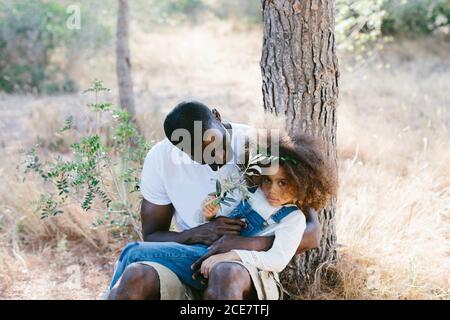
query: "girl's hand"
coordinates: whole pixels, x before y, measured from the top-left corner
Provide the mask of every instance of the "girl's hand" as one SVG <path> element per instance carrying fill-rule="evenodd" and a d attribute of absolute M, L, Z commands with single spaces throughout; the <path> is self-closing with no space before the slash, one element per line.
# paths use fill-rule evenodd
<path fill-rule="evenodd" d="M 218 198 L 214 196 L 208 196 L 208 197 L 203 203 L 203 214 L 206 219 L 211 219 L 215 217 L 220 207 L 220 205 L 219 204 L 215 204 L 212 202 Z"/>
<path fill-rule="evenodd" d="M 211 256 L 202 262 L 200 269 L 200 271 L 204 278 L 207 279 L 212 268 L 218 263 L 226 261 L 240 261 L 240 257 L 233 251 L 229 251 L 229 252 L 221 254 L 218 254 Z"/>

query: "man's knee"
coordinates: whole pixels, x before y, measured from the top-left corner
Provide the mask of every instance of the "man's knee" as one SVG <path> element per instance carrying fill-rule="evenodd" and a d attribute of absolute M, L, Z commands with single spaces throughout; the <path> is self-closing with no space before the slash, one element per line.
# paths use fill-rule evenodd
<path fill-rule="evenodd" d="M 132 300 L 155 299 L 159 299 L 159 290 L 160 286 L 158 273 L 153 267 L 146 265 L 137 263 L 133 263 L 126 268 L 117 287 L 111 290 L 110 297 L 116 299 L 128 299 Z"/>
<path fill-rule="evenodd" d="M 247 270 L 240 264 L 229 262 L 222 262 L 214 266 L 210 273 L 208 283 L 208 287 L 205 294 L 205 299 L 216 300 L 241 300 L 249 297 L 253 290 L 251 278 Z"/>

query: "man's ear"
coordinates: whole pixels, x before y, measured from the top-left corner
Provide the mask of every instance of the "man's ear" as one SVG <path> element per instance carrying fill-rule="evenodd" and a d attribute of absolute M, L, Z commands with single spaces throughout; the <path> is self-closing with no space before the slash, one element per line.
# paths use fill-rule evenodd
<path fill-rule="evenodd" d="M 223 121 L 221 120 L 221 116 L 219 112 L 216 108 L 214 108 L 211 110 L 213 115 L 214 115 L 215 119 L 219 121 L 219 122 Z"/>

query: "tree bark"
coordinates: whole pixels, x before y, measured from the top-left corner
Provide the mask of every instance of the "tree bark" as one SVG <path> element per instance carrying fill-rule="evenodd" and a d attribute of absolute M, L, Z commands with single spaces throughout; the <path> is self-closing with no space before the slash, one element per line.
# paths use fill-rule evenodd
<path fill-rule="evenodd" d="M 339 75 L 334 34 L 334 14 L 335 0 L 262 0 L 264 30 L 261 62 L 263 99 L 265 111 L 286 117 L 286 125 L 289 135 L 300 131 L 322 138 L 328 157 L 336 166 L 336 111 L 338 92 L 338 79 Z M 328 267 L 333 265 L 336 258 L 336 239 L 334 218 L 336 198 L 332 205 L 319 213 L 322 229 L 321 248 L 296 256 L 281 276 L 285 288 L 295 296 L 314 293 Z"/>
<path fill-rule="evenodd" d="M 117 24 L 116 29 L 116 69 L 118 81 L 119 95 L 119 101 L 120 107 L 124 108 L 131 114 L 134 119 L 135 116 L 135 109 L 133 89 L 133 84 L 131 72 L 131 65 L 128 36 L 129 26 L 129 17 L 128 0 L 118 0 Z"/>

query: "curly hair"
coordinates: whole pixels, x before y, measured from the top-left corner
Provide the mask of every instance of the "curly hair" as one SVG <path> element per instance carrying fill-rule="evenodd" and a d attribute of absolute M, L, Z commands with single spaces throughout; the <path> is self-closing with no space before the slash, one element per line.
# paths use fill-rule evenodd
<path fill-rule="evenodd" d="M 336 196 L 338 185 L 336 166 L 331 163 L 324 151 L 323 144 L 317 139 L 305 134 L 298 134 L 291 137 L 282 134 L 277 144 L 270 143 L 270 146 L 278 146 L 278 151 L 279 163 L 285 170 L 289 177 L 289 181 L 296 192 L 298 201 L 297 204 L 300 208 L 313 208 L 318 211 L 326 207 L 332 198 Z M 267 155 L 272 155 L 270 147 L 267 151 Z M 257 184 L 260 184 L 259 179 L 252 181 Z"/>

